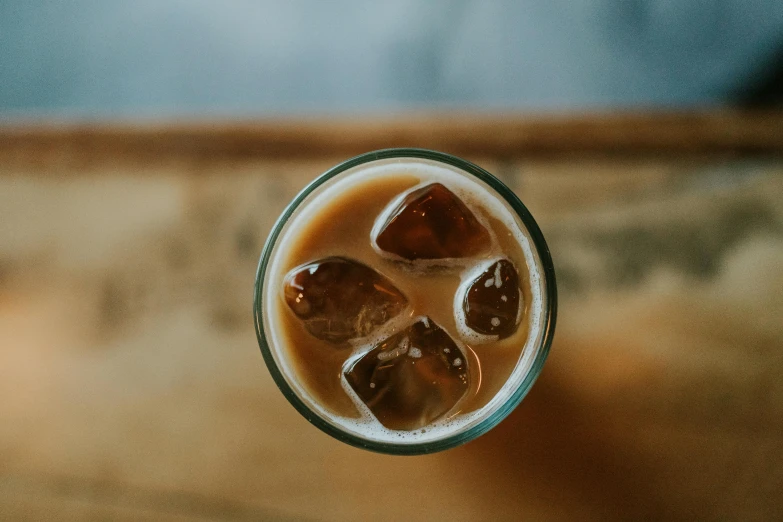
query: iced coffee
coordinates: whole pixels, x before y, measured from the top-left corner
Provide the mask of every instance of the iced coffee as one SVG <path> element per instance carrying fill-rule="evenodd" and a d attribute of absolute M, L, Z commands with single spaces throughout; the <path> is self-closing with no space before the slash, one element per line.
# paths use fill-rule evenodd
<path fill-rule="evenodd" d="M 318 425 L 352 443 L 386 451 L 393 447 L 456 439 L 473 429 L 486 428 L 487 418 L 496 423 L 521 399 L 520 388 L 530 386 L 546 355 L 554 322 L 554 280 L 546 247 L 533 220 L 497 191 L 500 183 L 473 165 L 440 161 L 438 153 L 397 151 L 398 156 L 367 158 L 328 177 L 305 191 L 278 223 L 262 258 L 256 308 L 260 339 L 275 379 L 292 402 Z"/>

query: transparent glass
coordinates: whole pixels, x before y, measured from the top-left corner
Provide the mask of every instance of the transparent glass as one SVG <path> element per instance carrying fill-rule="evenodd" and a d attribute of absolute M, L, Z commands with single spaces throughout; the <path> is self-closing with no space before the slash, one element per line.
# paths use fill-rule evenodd
<path fill-rule="evenodd" d="M 467 442 L 487 432 L 503 420 L 524 398 L 541 372 L 551 344 L 555 327 L 557 302 L 555 274 L 550 253 L 541 231 L 529 211 L 512 191 L 493 175 L 472 163 L 448 154 L 423 149 L 397 148 L 366 153 L 346 161 L 328 170 L 303 189 L 286 208 L 272 229 L 261 254 L 255 285 L 254 316 L 258 341 L 266 364 L 275 382 L 289 402 L 310 422 L 326 433 L 347 444 L 377 452 L 402 455 L 411 455 L 431 453 L 451 448 Z M 477 178 L 496 192 L 516 214 L 526 229 L 539 262 L 543 284 L 542 299 L 542 311 L 539 330 L 529 334 L 539 336 L 527 370 L 519 384 L 500 405 L 483 417 L 462 429 L 438 439 L 419 442 L 389 442 L 373 440 L 342 428 L 312 406 L 312 399 L 297 391 L 295 386 L 279 367 L 276 357 L 284 356 L 265 331 L 265 321 L 272 319 L 264 315 L 264 299 L 267 269 L 281 235 L 290 219 L 312 194 L 325 184 L 346 172 L 360 166 L 390 159 L 424 160 L 456 168 L 462 173 Z"/>

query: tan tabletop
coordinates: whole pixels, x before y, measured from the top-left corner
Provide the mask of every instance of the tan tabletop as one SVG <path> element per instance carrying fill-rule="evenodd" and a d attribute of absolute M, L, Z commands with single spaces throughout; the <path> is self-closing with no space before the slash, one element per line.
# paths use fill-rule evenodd
<path fill-rule="evenodd" d="M 0 520 L 650 520 L 783 520 L 783 116 L 723 113 L 527 119 L 431 116 L 411 119 L 121 125 L 20 125 L 0 129 Z M 493 432 L 460 448 L 421 458 L 371 454 L 337 442 L 308 424 L 279 394 L 264 365 L 255 338 L 251 313 L 253 282 L 261 246 L 275 218 L 297 191 L 326 168 L 358 152 L 393 145 L 432 147 L 466 156 L 501 177 L 526 203 L 548 238 L 557 270 L 560 305 L 555 342 L 543 374 L 521 406 Z"/>

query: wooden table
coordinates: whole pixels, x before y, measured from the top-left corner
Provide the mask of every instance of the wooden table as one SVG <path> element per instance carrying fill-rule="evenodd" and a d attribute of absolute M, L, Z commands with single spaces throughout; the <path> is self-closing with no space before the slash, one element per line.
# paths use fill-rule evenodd
<path fill-rule="evenodd" d="M 20 124 L 0 128 L 0 419 L 0 520 L 637 520 L 783 520 L 783 114 L 724 113 L 652 114 L 536 118 L 438 114 L 406 118 L 114 124 Z M 308 181 L 336 162 L 369 149 L 401 145 L 428 147 L 467 156 L 498 175 L 518 193 L 540 223 L 555 258 L 561 303 L 555 342 L 543 374 L 524 403 L 493 432 L 463 447 L 425 457 L 389 457 L 358 450 L 332 440 L 302 419 L 278 392 L 263 364 L 251 322 L 252 287 L 258 256 L 267 232 L 283 207 Z"/>

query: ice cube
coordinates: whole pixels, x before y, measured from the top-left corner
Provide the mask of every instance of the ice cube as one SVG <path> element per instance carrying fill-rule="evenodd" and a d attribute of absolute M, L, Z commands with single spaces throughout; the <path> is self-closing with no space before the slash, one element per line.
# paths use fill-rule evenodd
<path fill-rule="evenodd" d="M 351 259 L 340 257 L 328 257 L 297 267 L 288 273 L 284 281 L 284 298 L 291 310 L 303 321 L 306 328 L 314 337 L 334 343 L 339 343 L 368 335 L 376 328 L 400 313 L 407 305 L 407 297 L 386 278 L 368 266 Z"/>
<path fill-rule="evenodd" d="M 520 304 L 519 276 L 513 264 L 504 258 L 490 265 L 478 278 L 471 282 L 466 293 L 463 305 L 466 325 L 476 332 L 487 335 L 496 335 L 503 339 L 511 335 L 517 330 Z"/>
<path fill-rule="evenodd" d="M 375 239 L 375 243 L 380 250 L 393 254 L 407 260 L 456 258 L 471 257 L 487 250 L 491 243 L 489 232 L 477 219 L 471 210 L 453 193 L 440 183 L 432 183 L 411 192 L 391 210 L 387 209 L 380 215 L 388 217 L 381 227 Z"/>
<path fill-rule="evenodd" d="M 453 409 L 466 393 L 469 387 L 469 377 L 466 359 L 449 335 L 429 318 L 421 318 L 406 329 L 387 338 L 351 365 L 344 374 L 348 383 L 382 425 L 393 430 L 415 430 L 431 424 Z"/>

